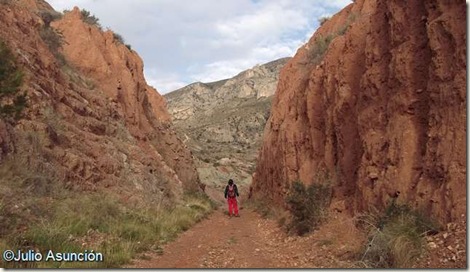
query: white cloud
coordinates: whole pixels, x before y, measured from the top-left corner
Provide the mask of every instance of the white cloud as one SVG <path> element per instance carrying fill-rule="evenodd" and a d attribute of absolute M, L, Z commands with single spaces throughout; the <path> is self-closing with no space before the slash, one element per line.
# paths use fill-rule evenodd
<path fill-rule="evenodd" d="M 253 66 L 252 61 L 248 60 L 234 60 L 230 61 L 217 61 L 207 64 L 202 67 L 194 67 L 189 70 L 195 71 L 191 75 L 192 82 L 193 81 L 209 82 L 216 81 L 222 79 L 229 78 L 237 74 L 241 71 L 249 67 Z"/>
<path fill-rule="evenodd" d="M 348 5 L 349 4 L 353 2 L 350 0 L 329 0 L 327 4 L 332 7 L 338 8 L 342 8 Z"/>
<path fill-rule="evenodd" d="M 266 62 L 288 56 L 293 56 L 298 48 L 304 43 L 300 40 L 294 40 L 286 43 L 278 43 L 267 47 L 259 46 L 252 49 L 249 55 L 239 58 L 228 60 L 217 61 L 206 64 L 202 67 L 198 66 L 190 67 L 189 71 L 190 71 L 192 81 L 210 82 L 232 77 L 244 70 L 251 68 L 256 65 L 266 63 Z"/>
<path fill-rule="evenodd" d="M 216 29 L 223 39 L 223 41 L 227 41 L 236 42 L 237 45 L 249 43 L 266 42 L 276 41 L 279 37 L 287 31 L 304 28 L 308 25 L 306 18 L 297 10 L 290 9 L 285 9 L 281 6 L 275 5 L 270 5 L 265 8 L 257 11 L 253 14 L 244 15 L 239 17 L 230 18 L 216 24 Z"/>
<path fill-rule="evenodd" d="M 175 90 L 183 87 L 187 85 L 189 85 L 185 82 L 180 81 L 178 75 L 174 74 L 160 74 L 154 69 L 147 69 L 145 72 L 145 76 L 146 80 L 149 85 L 154 87 L 160 93 L 165 93 L 169 90 Z"/>
<path fill-rule="evenodd" d="M 279 58 L 293 55 L 301 44 L 306 42 L 318 25 L 317 18 L 324 14 L 333 14 L 352 1 L 344 0 L 322 1 L 318 0 L 306 1 L 284 0 L 209 0 L 187 1 L 163 0 L 137 0 L 133 1 L 123 0 L 49 0 L 52 6 L 58 10 L 69 9 L 76 5 L 86 9 L 97 16 L 104 27 L 109 27 L 122 35 L 125 39 L 143 58 L 145 65 L 145 73 L 149 83 L 155 86 L 162 94 L 197 80 L 207 82 L 234 76 L 244 69 Z"/>

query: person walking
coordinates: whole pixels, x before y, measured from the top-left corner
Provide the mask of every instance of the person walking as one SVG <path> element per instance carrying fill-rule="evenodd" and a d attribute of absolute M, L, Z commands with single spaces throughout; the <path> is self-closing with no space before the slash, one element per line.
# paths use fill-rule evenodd
<path fill-rule="evenodd" d="M 225 189 L 224 193 L 224 197 L 227 199 L 228 203 L 228 209 L 229 217 L 231 217 L 233 213 L 234 217 L 239 217 L 237 198 L 239 194 L 237 186 L 232 179 L 229 179 L 228 184 Z"/>

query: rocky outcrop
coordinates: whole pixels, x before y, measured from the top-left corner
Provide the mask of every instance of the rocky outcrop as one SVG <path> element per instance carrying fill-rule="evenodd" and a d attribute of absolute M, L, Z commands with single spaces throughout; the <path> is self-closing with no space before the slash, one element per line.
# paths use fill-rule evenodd
<path fill-rule="evenodd" d="M 397 201 L 429 212 L 442 222 L 452 221 L 466 213 L 466 25 L 465 3 L 461 1 L 377 1 L 359 0 L 348 6 L 325 23 L 282 70 L 266 131 L 253 183 L 253 194 L 258 197 L 263 196 L 281 205 L 290 183 L 298 179 L 305 183 L 330 183 L 333 189 L 333 205 L 340 210 L 347 210 L 352 213 L 365 210 L 370 206 L 385 207 L 394 197 Z M 329 178 L 319 178 L 321 172 L 328 174 Z"/>
<path fill-rule="evenodd" d="M 164 95 L 168 102 L 168 107 L 174 123 L 182 138 L 200 161 L 198 169 L 201 176 L 208 180 L 221 180 L 225 183 L 229 176 L 238 180 L 250 177 L 254 169 L 257 154 L 265 124 L 268 117 L 272 97 L 276 88 L 279 72 L 289 58 L 284 58 L 262 65 L 258 65 L 248 70 L 242 72 L 233 78 L 211 83 L 195 83 L 171 93 Z M 217 167 L 218 171 L 211 166 Z M 221 173 L 215 176 L 214 173 Z"/>
<path fill-rule="evenodd" d="M 46 175 L 61 180 L 66 186 L 83 190 L 95 190 L 102 188 L 119 193 L 122 198 L 150 201 L 178 199 L 186 190 L 199 190 L 199 179 L 190 152 L 178 138 L 174 132 L 164 99 L 152 88 L 146 84 L 143 74 L 143 64 L 137 53 L 118 42 L 111 31 L 102 32 L 98 27 L 83 22 L 79 8 L 75 9 L 47 26 L 40 15 L 54 11 L 42 1 L 28 1 L 24 0 L 2 6 L 0 10 L 0 36 L 15 53 L 26 77 L 22 88 L 28 96 L 29 106 L 23 119 L 14 127 L 0 121 L 0 163 L 8 158 L 1 154 L 8 154 L 24 163 L 23 167 L 42 175 Z M 49 43 L 63 38 L 62 49 L 53 50 Z"/>
<path fill-rule="evenodd" d="M 274 94 L 278 80 L 279 72 L 281 68 L 285 65 L 290 58 L 283 58 L 261 65 L 257 65 L 251 69 L 242 72 L 233 78 L 210 83 L 205 83 L 197 82 L 165 95 L 168 102 L 169 111 L 174 122 L 177 123 L 192 118 L 196 115 L 209 115 L 214 108 L 218 108 L 223 104 L 227 104 L 231 109 L 230 101 L 237 99 L 242 99 L 270 97 Z"/>

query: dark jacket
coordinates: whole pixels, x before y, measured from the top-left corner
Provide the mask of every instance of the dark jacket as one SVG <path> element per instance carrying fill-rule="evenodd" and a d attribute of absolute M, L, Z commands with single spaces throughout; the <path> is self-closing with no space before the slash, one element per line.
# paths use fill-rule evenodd
<path fill-rule="evenodd" d="M 227 185 L 224 192 L 224 197 L 227 198 L 228 196 L 229 185 Z M 239 196 L 238 189 L 235 183 L 234 185 L 233 183 L 235 194 L 238 197 Z"/>

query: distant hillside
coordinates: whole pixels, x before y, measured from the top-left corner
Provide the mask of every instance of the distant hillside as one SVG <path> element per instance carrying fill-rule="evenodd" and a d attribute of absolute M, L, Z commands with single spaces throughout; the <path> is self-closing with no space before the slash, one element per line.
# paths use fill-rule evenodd
<path fill-rule="evenodd" d="M 182 139 L 193 152 L 196 157 L 200 160 L 198 169 L 202 180 L 224 180 L 230 176 L 242 179 L 249 177 L 254 169 L 257 152 L 269 112 L 271 104 L 271 98 L 275 92 L 280 70 L 290 58 L 284 58 L 261 65 L 256 66 L 251 69 L 242 72 L 233 78 L 210 83 L 195 83 L 165 95 L 170 113 L 176 128 Z M 212 167 L 216 166 L 217 170 Z"/>

